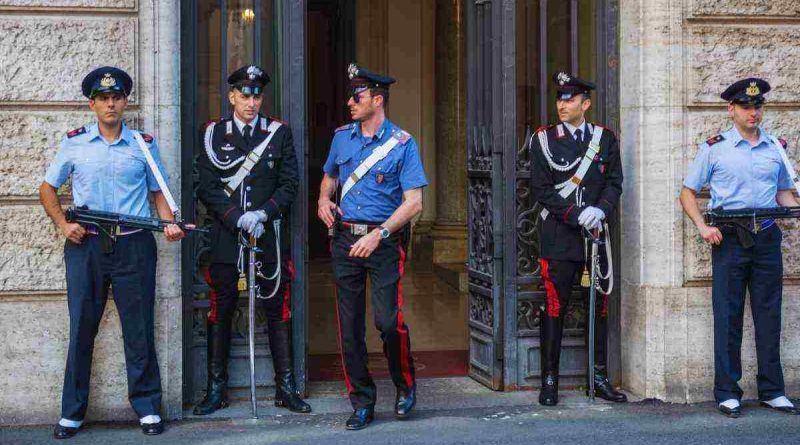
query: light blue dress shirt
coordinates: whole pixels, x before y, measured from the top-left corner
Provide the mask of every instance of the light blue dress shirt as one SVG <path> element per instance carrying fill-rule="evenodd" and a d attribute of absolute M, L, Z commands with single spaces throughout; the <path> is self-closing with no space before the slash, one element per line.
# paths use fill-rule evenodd
<path fill-rule="evenodd" d="M 343 220 L 352 221 L 382 223 L 386 221 L 402 203 L 403 192 L 426 186 L 428 182 L 425 175 L 417 145 L 413 137 L 404 142 L 397 144 L 387 156 L 376 164 L 353 186 L 340 204 L 343 214 Z M 323 169 L 328 176 L 339 179 L 342 184 L 351 174 L 375 149 L 383 144 L 395 133 L 402 130 L 386 118 L 374 137 L 363 137 L 360 123 L 352 123 L 336 130 L 328 157 Z"/>
<path fill-rule="evenodd" d="M 72 137 L 64 136 L 56 155 L 45 174 L 45 182 L 58 189 L 72 176 L 72 189 L 74 204 L 78 206 L 86 206 L 92 210 L 106 211 L 137 216 L 151 217 L 148 192 L 161 190 L 131 130 L 123 123 L 120 139 L 108 144 L 100 135 L 97 123 L 85 126 L 85 132 Z M 168 181 L 155 139 L 147 145 L 165 181 Z"/>
<path fill-rule="evenodd" d="M 742 137 L 736 128 L 732 128 L 721 134 L 723 139 L 711 145 L 707 141 L 700 145 L 698 153 L 691 165 L 683 186 L 698 192 L 706 185 L 710 185 L 711 197 L 709 208 L 737 209 L 746 208 L 768 208 L 777 207 L 776 195 L 779 190 L 792 189 L 793 185 L 783 162 L 780 151 L 784 148 L 775 144 L 762 128 L 758 142 L 754 146 Z"/>

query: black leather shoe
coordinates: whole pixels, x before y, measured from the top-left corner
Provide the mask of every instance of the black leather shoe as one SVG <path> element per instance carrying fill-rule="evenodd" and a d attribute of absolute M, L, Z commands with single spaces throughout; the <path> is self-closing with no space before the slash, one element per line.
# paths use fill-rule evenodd
<path fill-rule="evenodd" d="M 140 425 L 142 430 L 145 435 L 158 435 L 163 433 L 164 429 L 164 422 L 163 420 L 156 423 L 147 423 L 149 424 L 141 423 Z"/>
<path fill-rule="evenodd" d="M 401 419 L 406 418 L 409 416 L 416 403 L 415 387 L 413 387 L 408 391 L 397 390 L 395 405 L 395 413 L 396 417 Z"/>
<path fill-rule="evenodd" d="M 308 413 L 312 412 L 311 406 L 302 399 L 297 392 L 286 392 L 276 388 L 276 392 L 274 405 L 277 407 L 282 407 L 296 413 Z"/>
<path fill-rule="evenodd" d="M 730 418 L 736 418 L 740 417 L 741 413 L 741 408 L 740 406 L 733 408 L 729 408 L 725 406 L 720 404 L 719 406 L 718 404 L 718 410 L 725 415 Z"/>
<path fill-rule="evenodd" d="M 779 412 L 788 414 L 793 415 L 797 415 L 800 413 L 797 408 L 798 407 L 774 407 L 762 401 L 761 403 L 760 401 L 760 406 L 768 408 Z"/>
<path fill-rule="evenodd" d="M 558 402 L 558 380 L 557 376 L 551 373 L 546 373 L 542 381 L 542 388 L 539 397 L 539 403 L 544 406 L 555 406 Z"/>
<path fill-rule="evenodd" d="M 77 433 L 80 428 L 66 427 L 56 423 L 53 433 L 53 437 L 56 439 L 67 439 L 72 437 L 77 434 Z"/>
<path fill-rule="evenodd" d="M 348 420 L 346 422 L 346 430 L 358 430 L 366 428 L 368 424 L 372 422 L 374 418 L 374 412 L 373 408 L 360 408 L 355 410 Z"/>

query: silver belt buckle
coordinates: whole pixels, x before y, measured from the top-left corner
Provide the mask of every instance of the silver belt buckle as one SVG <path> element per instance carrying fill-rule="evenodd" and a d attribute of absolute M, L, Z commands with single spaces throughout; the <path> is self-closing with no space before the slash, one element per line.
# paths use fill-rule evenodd
<path fill-rule="evenodd" d="M 353 235 L 362 236 L 367 235 L 368 233 L 368 225 L 364 224 L 352 224 L 351 227 L 351 231 Z"/>

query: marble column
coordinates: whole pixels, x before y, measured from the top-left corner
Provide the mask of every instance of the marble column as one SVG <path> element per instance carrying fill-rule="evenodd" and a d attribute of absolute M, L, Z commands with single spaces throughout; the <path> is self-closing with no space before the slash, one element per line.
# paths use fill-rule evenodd
<path fill-rule="evenodd" d="M 436 42 L 435 46 L 436 110 L 435 120 L 436 134 L 436 175 L 438 179 L 436 186 L 436 217 L 432 232 L 433 236 L 433 263 L 451 263 L 464 262 L 467 256 L 466 247 L 467 240 L 466 229 L 466 166 L 465 131 L 465 105 L 466 99 L 464 53 L 464 37 L 463 0 L 437 1 L 435 23 Z"/>

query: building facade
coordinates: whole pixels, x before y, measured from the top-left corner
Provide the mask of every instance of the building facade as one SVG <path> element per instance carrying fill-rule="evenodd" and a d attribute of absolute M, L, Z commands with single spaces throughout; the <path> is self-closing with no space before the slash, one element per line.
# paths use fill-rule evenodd
<path fill-rule="evenodd" d="M 548 73 L 563 67 L 599 82 L 593 118 L 619 133 L 626 179 L 617 238 L 617 292 L 612 311 L 611 362 L 617 384 L 639 396 L 681 403 L 712 399 L 713 361 L 709 250 L 683 216 L 676 199 L 696 145 L 729 125 L 718 93 L 733 80 L 755 74 L 772 82 L 764 128 L 787 139 L 792 160 L 800 139 L 800 99 L 794 89 L 800 57 L 800 4 L 793 0 L 739 2 L 728 0 L 416 0 L 394 1 L 250 0 L 230 1 L 62 0 L 56 1 L 0 0 L 0 226 L 0 352 L 0 403 L 0 424 L 48 423 L 58 418 L 68 327 L 62 247 L 64 243 L 37 202 L 36 190 L 63 134 L 93 118 L 79 89 L 81 78 L 96 65 L 116 65 L 131 73 L 135 82 L 127 121 L 157 137 L 173 190 L 181 199 L 184 215 L 203 216 L 192 200 L 192 161 L 199 147 L 198 127 L 205 120 L 226 114 L 223 75 L 237 64 L 255 62 L 267 67 L 273 79 L 267 102 L 271 112 L 290 122 L 305 179 L 292 213 L 293 255 L 299 271 L 293 286 L 296 375 L 304 377 L 328 347 L 321 339 L 331 326 L 317 315 L 329 309 L 315 299 L 331 289 L 324 282 L 324 253 L 315 250 L 321 239 L 314 218 L 319 171 L 333 127 L 343 124 L 344 68 L 352 59 L 397 78 L 388 115 L 417 138 L 431 185 L 425 192 L 425 211 L 415 225 L 412 255 L 457 291 L 448 305 L 461 319 L 455 344 L 430 343 L 429 347 L 466 351 L 470 376 L 499 391 L 538 386 L 538 314 L 542 296 L 535 264 L 535 207 L 526 196 L 526 134 L 552 118 Z M 204 383 L 204 315 L 208 303 L 198 271 L 203 267 L 201 238 L 180 246 L 159 242 L 156 334 L 167 418 L 180 418 L 185 405 L 193 404 Z M 134 419 L 128 405 L 119 320 L 110 301 L 96 342 L 89 419 L 100 420 Z M 797 223 L 786 224 L 782 359 L 789 395 L 800 391 L 800 286 Z M 564 352 L 575 384 L 581 382 L 583 332 L 578 310 Z M 755 397 L 755 358 L 751 319 L 747 316 L 743 350 L 745 397 Z M 407 288 L 423 297 L 429 290 L 410 278 Z M 259 374 L 260 383 L 269 384 L 271 375 Z"/>

